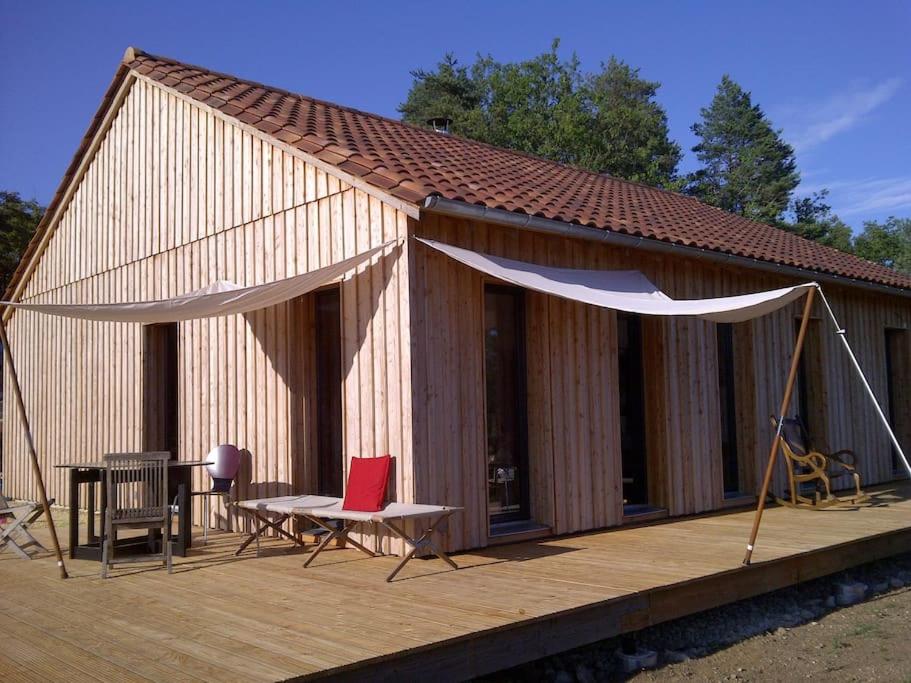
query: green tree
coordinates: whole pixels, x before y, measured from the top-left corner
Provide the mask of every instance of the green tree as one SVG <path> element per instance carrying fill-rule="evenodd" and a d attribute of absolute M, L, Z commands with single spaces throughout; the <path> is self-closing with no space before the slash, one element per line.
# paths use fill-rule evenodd
<path fill-rule="evenodd" d="M 453 132 L 461 136 L 487 141 L 487 127 L 482 108 L 483 101 L 488 94 L 488 86 L 484 81 L 473 76 L 466 67 L 459 65 L 453 54 L 447 53 L 434 71 L 416 70 L 411 72 L 413 83 L 405 102 L 398 107 L 404 121 L 421 126 L 427 126 L 430 119 L 445 118 L 451 119 Z"/>
<path fill-rule="evenodd" d="M 725 74 L 709 107 L 701 110 L 702 121 L 694 124 L 691 129 L 701 140 L 693 149 L 703 167 L 690 176 L 689 191 L 701 200 L 736 214 L 767 223 L 777 223 L 787 208 L 793 191 L 799 182 L 793 150 L 772 126 L 758 105 L 752 104 L 751 95 Z"/>
<path fill-rule="evenodd" d="M 44 213 L 44 208 L 34 200 L 24 201 L 17 192 L 0 191 L 0 291 L 5 291 L 16 268 L 24 250 L 34 233 Z"/>
<path fill-rule="evenodd" d="M 640 78 L 639 70 L 612 56 L 600 73 L 587 77 L 586 91 L 593 120 L 589 144 L 584 150 L 579 165 L 618 177 L 663 187 L 674 187 L 677 168 L 682 155 L 680 146 L 670 139 L 665 110 L 655 100 L 660 83 Z"/>
<path fill-rule="evenodd" d="M 831 206 L 827 204 L 828 190 L 824 189 L 810 195 L 793 199 L 789 207 L 789 211 L 792 220 L 781 225 L 785 229 L 795 233 L 807 239 L 813 240 L 849 253 L 854 251 L 852 229 L 836 215 L 831 212 Z"/>
<path fill-rule="evenodd" d="M 881 223 L 874 221 L 865 221 L 862 233 L 855 238 L 855 251 L 861 257 L 911 275 L 911 218 L 898 218 L 893 216 Z"/>
<path fill-rule="evenodd" d="M 475 78 L 487 84 L 487 95 L 484 102 L 484 113 L 487 123 L 486 141 L 495 145 L 533 154 L 562 163 L 577 163 L 584 140 L 582 132 L 585 124 L 584 102 L 580 90 L 582 79 L 579 62 L 574 54 L 569 60 L 561 60 L 558 54 L 559 40 L 554 40 L 550 50 L 529 60 L 513 63 L 500 63 L 489 57 L 479 58 L 474 67 Z"/>
<path fill-rule="evenodd" d="M 565 61 L 558 56 L 559 41 L 555 40 L 549 51 L 525 61 L 501 63 L 488 56 L 479 56 L 470 67 L 460 66 L 450 54 L 431 71 L 412 71 L 414 80 L 405 102 L 399 108 L 405 121 L 422 126 L 435 117 L 450 117 L 454 134 L 624 178 L 667 187 L 673 183 L 681 154 L 679 146 L 669 139 L 666 114 L 654 98 L 660 83 L 643 80 L 637 70 L 613 57 L 597 74 L 584 74 L 575 55 Z"/>

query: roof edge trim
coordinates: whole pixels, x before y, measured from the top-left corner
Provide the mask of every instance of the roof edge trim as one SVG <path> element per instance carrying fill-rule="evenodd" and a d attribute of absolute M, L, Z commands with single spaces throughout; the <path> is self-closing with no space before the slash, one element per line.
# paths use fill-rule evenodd
<path fill-rule="evenodd" d="M 911 289 L 905 289 L 778 263 L 686 245 L 579 225 L 551 219 L 468 203 L 433 195 L 426 198 L 421 211 L 454 217 L 479 220 L 499 225 L 529 230 L 540 233 L 613 244 L 629 248 L 639 248 L 652 252 L 685 255 L 722 264 L 735 264 L 758 270 L 869 290 L 911 299 Z"/>

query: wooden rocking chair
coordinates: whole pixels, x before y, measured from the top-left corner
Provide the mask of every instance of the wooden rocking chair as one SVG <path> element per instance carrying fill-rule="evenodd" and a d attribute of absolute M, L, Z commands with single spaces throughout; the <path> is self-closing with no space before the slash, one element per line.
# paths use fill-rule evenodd
<path fill-rule="evenodd" d="M 783 418 L 780 443 L 788 471 L 789 487 L 787 499 L 775 497 L 776 502 L 782 505 L 812 509 L 820 509 L 839 504 L 856 504 L 867 501 L 869 497 L 861 490 L 861 478 L 855 467 L 856 456 L 852 450 L 844 449 L 830 454 L 826 454 L 812 449 L 806 430 L 800 417 Z M 837 497 L 832 493 L 830 478 L 847 473 L 854 479 L 855 495 L 848 497 Z M 770 420 L 774 428 L 777 426 L 777 419 L 771 415 Z M 807 490 L 810 483 L 816 484 L 811 491 Z"/>

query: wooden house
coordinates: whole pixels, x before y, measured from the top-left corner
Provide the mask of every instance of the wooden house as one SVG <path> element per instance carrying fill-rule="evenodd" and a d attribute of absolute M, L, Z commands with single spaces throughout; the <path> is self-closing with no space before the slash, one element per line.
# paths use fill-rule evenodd
<path fill-rule="evenodd" d="M 178 296 L 222 279 L 249 286 L 307 272 L 395 239 L 397 246 L 330 287 L 255 313 L 159 325 L 90 322 L 7 310 L 10 337 L 50 494 L 64 504 L 69 494 L 59 462 L 97 460 L 103 452 L 166 448 L 186 459 L 199 459 L 218 443 L 233 442 L 250 453 L 237 490 L 243 498 L 302 492 L 341 493 L 348 458 L 389 453 L 397 458 L 390 495 L 399 500 L 465 506 L 447 530 L 449 550 L 696 513 L 754 502 L 771 438 L 767 417 L 776 411 L 794 343 L 797 306 L 742 324 L 717 324 L 696 319 L 638 317 L 525 290 L 486 277 L 413 239 L 417 236 L 532 263 L 579 268 L 640 270 L 674 299 L 732 295 L 813 280 L 822 283 L 903 443 L 911 440 L 911 277 L 672 193 L 484 145 L 130 49 L 127 52 L 4 298 L 39 303 L 140 301 Z M 898 477 L 898 463 L 826 320 L 816 310 L 801 367 L 796 406 L 820 446 L 856 449 L 863 478 L 870 484 Z M 3 477 L 7 494 L 33 498 L 34 485 L 17 416 L 8 401 L 3 414 Z M 221 509 L 212 522 L 231 524 L 231 514 Z"/>

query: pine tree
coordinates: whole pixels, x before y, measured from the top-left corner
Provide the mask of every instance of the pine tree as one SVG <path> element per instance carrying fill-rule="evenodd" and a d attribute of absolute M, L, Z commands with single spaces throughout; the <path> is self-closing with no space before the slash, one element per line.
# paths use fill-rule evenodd
<path fill-rule="evenodd" d="M 473 77 L 466 67 L 460 65 L 452 54 L 446 54 L 434 71 L 418 70 L 411 72 L 413 83 L 406 100 L 398 109 L 404 121 L 421 126 L 427 126 L 430 120 L 440 118 L 450 118 L 452 132 L 465 137 L 487 141 L 487 128 L 481 107 L 482 101 L 486 94 L 487 84 Z"/>
<path fill-rule="evenodd" d="M 709 107 L 701 110 L 702 121 L 694 124 L 691 129 L 701 140 L 693 149 L 703 167 L 690 176 L 688 191 L 704 201 L 736 214 L 767 223 L 778 223 L 788 206 L 791 194 L 800 181 L 793 150 L 772 126 L 758 105 L 752 104 L 751 95 L 725 74 Z"/>
<path fill-rule="evenodd" d="M 783 223 L 781 227 L 810 240 L 816 241 L 849 253 L 854 251 L 852 230 L 836 215 L 831 212 L 831 206 L 826 202 L 829 192 L 826 188 L 807 196 L 796 198 L 792 201 L 789 207 L 790 221 Z"/>

